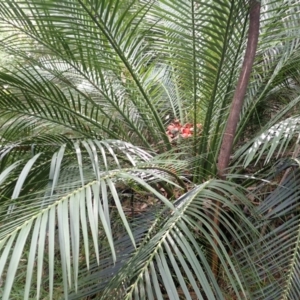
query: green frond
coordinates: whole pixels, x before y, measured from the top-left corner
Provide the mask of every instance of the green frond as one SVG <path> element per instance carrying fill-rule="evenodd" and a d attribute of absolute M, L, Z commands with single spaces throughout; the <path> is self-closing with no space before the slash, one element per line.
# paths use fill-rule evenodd
<path fill-rule="evenodd" d="M 259 232 L 260 238 L 251 242 L 244 250 L 248 252 L 253 264 L 257 264 L 259 277 L 256 283 L 261 282 L 261 289 L 254 290 L 253 295 L 253 299 L 295 299 L 299 293 L 298 276 L 299 260 L 299 216 L 298 209 L 299 193 L 298 189 L 299 183 L 299 163 L 295 160 L 291 160 L 280 164 L 281 168 L 280 172 L 285 174 L 282 180 L 272 192 L 268 193 L 264 200 L 257 203 L 256 211 L 259 218 L 252 222 Z M 255 190 L 251 190 L 251 193 L 264 197 L 265 192 L 274 182 L 274 177 L 266 179 Z M 238 263 L 242 268 L 242 273 L 245 277 L 246 281 L 251 282 L 250 276 L 248 279 L 249 263 L 237 252 Z M 256 249 L 256 255 L 253 250 Z"/>
<path fill-rule="evenodd" d="M 271 158 L 277 158 L 283 155 L 286 151 L 289 145 L 291 148 L 291 143 L 294 139 L 294 144 L 298 145 L 297 144 L 299 139 L 298 132 L 298 123 L 299 117 L 291 117 L 278 123 L 265 131 L 247 143 L 236 152 L 234 158 L 241 162 L 244 166 L 248 166 L 252 162 L 255 160 L 257 162 L 259 161 L 264 153 L 266 153 L 266 156 L 264 160 L 265 164 L 269 162 Z M 298 156 L 298 151 L 299 150 L 295 149 L 295 155 Z"/>
<path fill-rule="evenodd" d="M 63 146 L 55 153 L 50 161 L 49 177 L 48 181 L 40 182 L 41 188 L 36 191 L 31 191 L 29 195 L 23 192 L 24 182 L 30 180 L 39 175 L 34 168 L 38 158 L 43 156 L 40 152 L 25 163 L 20 173 L 15 171 L 21 162 L 17 162 L 1 173 L 2 189 L 5 190 L 5 182 L 14 188 L 10 197 L 6 190 L 8 209 L 1 212 L 2 218 L 7 218 L 5 227 L 0 232 L 0 243 L 1 253 L 0 264 L 1 276 L 6 278 L 2 298 L 8 299 L 12 288 L 16 271 L 22 260 L 24 247 L 28 241 L 31 245 L 28 251 L 27 274 L 32 274 L 36 269 L 37 275 L 37 297 L 39 297 L 43 266 L 48 255 L 49 284 L 50 296 L 53 292 L 54 280 L 54 257 L 60 252 L 64 291 L 66 296 L 68 292 L 68 287 L 74 287 L 77 291 L 79 271 L 80 255 L 84 256 L 88 270 L 90 265 L 90 254 L 94 254 L 98 266 L 101 259 L 100 254 L 103 243 L 107 243 L 112 263 L 116 261 L 115 238 L 116 230 L 114 223 L 118 220 L 128 236 L 132 244 L 135 248 L 136 242 L 129 219 L 124 210 L 124 205 L 119 185 L 126 187 L 135 184 L 150 192 L 172 210 L 173 205 L 154 188 L 146 182 L 163 181 L 163 170 L 147 172 L 147 168 L 139 169 L 138 165 L 152 158 L 148 153 L 127 143 L 116 141 L 89 141 L 75 144 L 73 159 L 69 147 Z M 27 275 L 25 290 L 25 298 L 29 297 L 33 277 Z M 104 239 L 99 243 L 99 230 Z M 169 173 L 164 180 L 168 178 L 173 173 Z M 39 164 L 44 164 L 42 159 Z"/>
<path fill-rule="evenodd" d="M 101 299 L 105 299 L 110 295 L 125 299 L 163 299 L 166 295 L 173 299 L 179 299 L 183 296 L 187 299 L 192 299 L 193 295 L 199 299 L 225 299 L 223 294 L 210 269 L 210 247 L 215 247 L 213 239 L 217 238 L 220 247 L 216 250 L 224 268 L 226 276 L 235 290 L 235 295 L 240 299 L 245 298 L 247 293 L 243 288 L 234 263 L 234 259 L 228 255 L 225 249 L 230 244 L 224 244 L 215 234 L 215 226 L 210 217 L 216 207 L 215 201 L 220 201 L 223 208 L 228 206 L 243 219 L 243 213 L 226 197 L 237 197 L 246 204 L 247 200 L 239 192 L 234 185 L 230 186 L 217 181 L 211 181 L 197 187 L 181 197 L 174 203 L 175 209 L 165 221 L 165 213 L 163 213 L 159 222 L 148 234 L 137 251 L 130 260 L 116 275 L 108 286 Z M 224 208 L 222 214 L 221 223 L 232 236 L 237 236 L 236 226 Z M 253 230 L 252 236 L 258 234 L 250 222 L 246 221 L 248 230 Z M 238 238 L 237 243 L 243 248 L 243 240 Z M 227 240 L 219 226 L 216 230 Z"/>

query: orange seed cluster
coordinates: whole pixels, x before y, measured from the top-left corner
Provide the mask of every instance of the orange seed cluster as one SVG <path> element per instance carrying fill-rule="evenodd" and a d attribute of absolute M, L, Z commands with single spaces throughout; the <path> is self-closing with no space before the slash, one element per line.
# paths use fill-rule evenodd
<path fill-rule="evenodd" d="M 185 139 L 191 137 L 192 137 L 194 131 L 193 124 L 191 123 L 187 123 L 183 125 L 182 125 L 178 119 L 175 119 L 174 121 L 167 126 L 167 130 L 166 133 L 168 136 L 170 141 L 173 141 L 181 137 Z M 200 134 L 202 130 L 202 126 L 201 124 L 197 124 L 197 134 Z"/>

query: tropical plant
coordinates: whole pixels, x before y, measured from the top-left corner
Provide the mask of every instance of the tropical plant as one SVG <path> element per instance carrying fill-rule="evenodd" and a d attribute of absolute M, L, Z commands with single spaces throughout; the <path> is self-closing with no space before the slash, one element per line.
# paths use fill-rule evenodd
<path fill-rule="evenodd" d="M 298 144 L 300 124 L 297 112 L 299 100 L 300 1 L 268 0 L 224 0 L 220 1 L 142 0 L 121 1 L 115 0 L 13 0 L 0 2 L 0 24 L 5 36 L 0 42 L 0 50 L 15 58 L 13 66 L 0 66 L 0 134 L 1 138 L 0 165 L 0 267 L 2 299 L 60 298 L 71 299 L 220 299 L 299 299 L 300 287 L 298 283 L 300 227 L 298 199 L 300 177 Z M 258 107 L 275 100 L 281 103 L 269 121 L 259 116 Z M 243 101 L 241 111 L 237 109 L 236 129 L 228 132 L 232 113 L 232 99 Z M 251 76 L 248 80 L 241 72 L 245 63 Z M 222 150 L 227 147 L 227 162 L 222 160 Z M 251 44 L 254 61 L 247 60 Z M 253 115 L 261 123 L 253 127 Z M 235 139 L 225 142 L 230 134 Z M 256 24 L 252 36 L 251 25 Z M 257 51 L 255 44 L 259 32 Z"/>

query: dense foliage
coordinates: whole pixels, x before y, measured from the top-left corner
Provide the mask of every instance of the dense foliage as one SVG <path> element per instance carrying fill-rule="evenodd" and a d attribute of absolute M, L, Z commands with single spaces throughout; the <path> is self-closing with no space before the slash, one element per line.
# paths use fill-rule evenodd
<path fill-rule="evenodd" d="M 245 53 L 249 23 L 249 6 L 257 0 L 188 0 L 127 0 L 12 0 L 0 2 L 0 51 L 14 61 L 0 66 L 0 267 L 2 299 L 92 299 L 278 299 L 300 299 L 300 287 L 298 275 L 300 266 L 299 169 L 299 106 L 300 0 L 262 0 L 258 46 L 225 177 L 219 178 L 217 164 L 224 132 Z"/>

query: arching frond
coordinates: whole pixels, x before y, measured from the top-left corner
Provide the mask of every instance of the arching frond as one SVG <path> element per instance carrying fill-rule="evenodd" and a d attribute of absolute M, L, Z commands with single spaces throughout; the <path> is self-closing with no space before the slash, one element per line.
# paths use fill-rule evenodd
<path fill-rule="evenodd" d="M 8 299 L 11 291 L 17 269 L 21 261 L 25 245 L 30 241 L 30 247 L 26 258 L 27 277 L 25 287 L 25 298 L 29 297 L 31 289 L 32 275 L 35 269 L 37 273 L 37 297 L 39 297 L 42 277 L 42 272 L 46 257 L 48 257 L 49 283 L 50 298 L 52 298 L 54 282 L 54 260 L 58 250 L 60 251 L 61 263 L 65 294 L 68 294 L 68 286 L 77 288 L 80 258 L 83 254 L 88 270 L 90 265 L 90 254 L 94 254 L 98 264 L 100 263 L 101 249 L 109 249 L 111 262 L 116 262 L 117 256 L 115 245 L 116 233 L 116 222 L 118 218 L 120 226 L 128 236 L 133 249 L 138 241 L 125 210 L 121 187 L 137 185 L 150 192 L 170 209 L 174 206 L 152 186 L 147 183 L 162 181 L 163 171 L 161 167 L 159 171 L 148 171 L 145 164 L 141 170 L 137 167 L 150 160 L 151 155 L 142 150 L 127 143 L 116 141 L 89 141 L 74 144 L 75 156 L 71 159 L 71 151 L 63 146 L 54 154 L 50 162 L 48 185 L 44 179 L 44 189 L 30 191 L 30 196 L 23 191 L 24 182 L 41 175 L 33 168 L 41 154 L 37 154 L 26 163 L 19 174 L 18 167 L 22 162 L 17 162 L 1 173 L 2 189 L 2 196 L 6 185 L 14 186 L 11 197 L 6 189 L 8 210 L 4 210 L 2 205 L 1 217 L 6 224 L 0 231 L 0 242 L 1 252 L 0 265 L 1 277 L 5 276 L 5 285 L 2 295 L 2 299 Z M 165 173 L 165 181 L 169 177 L 171 173 Z M 132 198 L 133 203 L 139 199 Z M 98 236 L 102 237 L 101 244 Z M 46 163 L 41 161 L 41 165 Z"/>
<path fill-rule="evenodd" d="M 183 297 L 187 299 L 206 299 L 226 299 L 211 271 L 209 263 L 211 254 L 211 247 L 215 249 L 214 238 L 218 240 L 219 246 L 216 250 L 224 268 L 224 274 L 230 283 L 238 299 L 245 299 L 249 292 L 243 289 L 242 278 L 237 276 L 237 272 L 233 257 L 228 254 L 226 247 L 231 247 L 226 241 L 225 232 L 220 227 L 216 228 L 210 216 L 216 208 L 215 201 L 220 201 L 223 207 L 220 225 L 227 229 L 227 237 L 231 235 L 237 237 L 238 221 L 234 222 L 224 207 L 228 207 L 243 219 L 243 214 L 238 206 L 226 197 L 237 197 L 246 204 L 246 200 L 234 185 L 230 186 L 222 182 L 212 181 L 199 186 L 182 196 L 174 203 L 175 210 L 167 220 L 162 219 L 148 234 L 138 250 L 124 267 L 120 269 L 107 288 L 105 292 L 100 298 L 107 299 L 108 295 L 114 295 L 119 298 L 128 299 L 161 299 L 165 297 L 176 299 Z M 252 230 L 252 238 L 256 233 L 250 222 L 246 221 L 248 232 Z M 238 238 L 236 241 L 242 249 L 245 245 L 243 240 Z M 221 242 L 215 234 L 215 229 L 225 239 Z M 246 255 L 243 259 L 250 259 Z"/>
<path fill-rule="evenodd" d="M 248 166 L 251 162 L 260 160 L 263 154 L 266 153 L 265 164 L 269 162 L 271 158 L 277 158 L 283 155 L 286 151 L 288 146 L 291 148 L 292 147 L 291 143 L 294 139 L 294 144 L 298 145 L 299 137 L 298 133 L 299 131 L 299 124 L 298 126 L 299 118 L 297 117 L 292 117 L 278 123 L 265 131 L 260 135 L 254 138 L 235 153 L 235 158 L 242 162 L 243 166 Z M 298 156 L 297 149 L 295 151 L 295 155 Z"/>
<path fill-rule="evenodd" d="M 260 238 L 251 242 L 245 249 L 251 257 L 252 263 L 257 265 L 257 271 L 260 278 L 257 282 L 264 282 L 260 289 L 253 290 L 253 299 L 296 299 L 300 293 L 298 282 L 299 258 L 299 215 L 298 211 L 299 193 L 298 189 L 299 183 L 299 163 L 295 160 L 290 160 L 280 164 L 281 168 L 277 170 L 284 173 L 280 183 L 265 196 L 266 192 L 270 186 L 276 184 L 274 177 L 267 178 L 261 182 L 261 178 L 257 178 L 261 183 L 248 195 L 261 195 L 264 200 L 260 202 L 256 198 L 256 209 L 257 213 L 260 217 L 252 222 L 260 234 Z M 248 274 L 252 277 L 252 273 L 248 273 L 250 263 L 237 251 L 238 263 L 246 280 L 251 281 L 250 277 L 248 278 Z M 278 177 L 278 173 L 274 175 Z"/>

